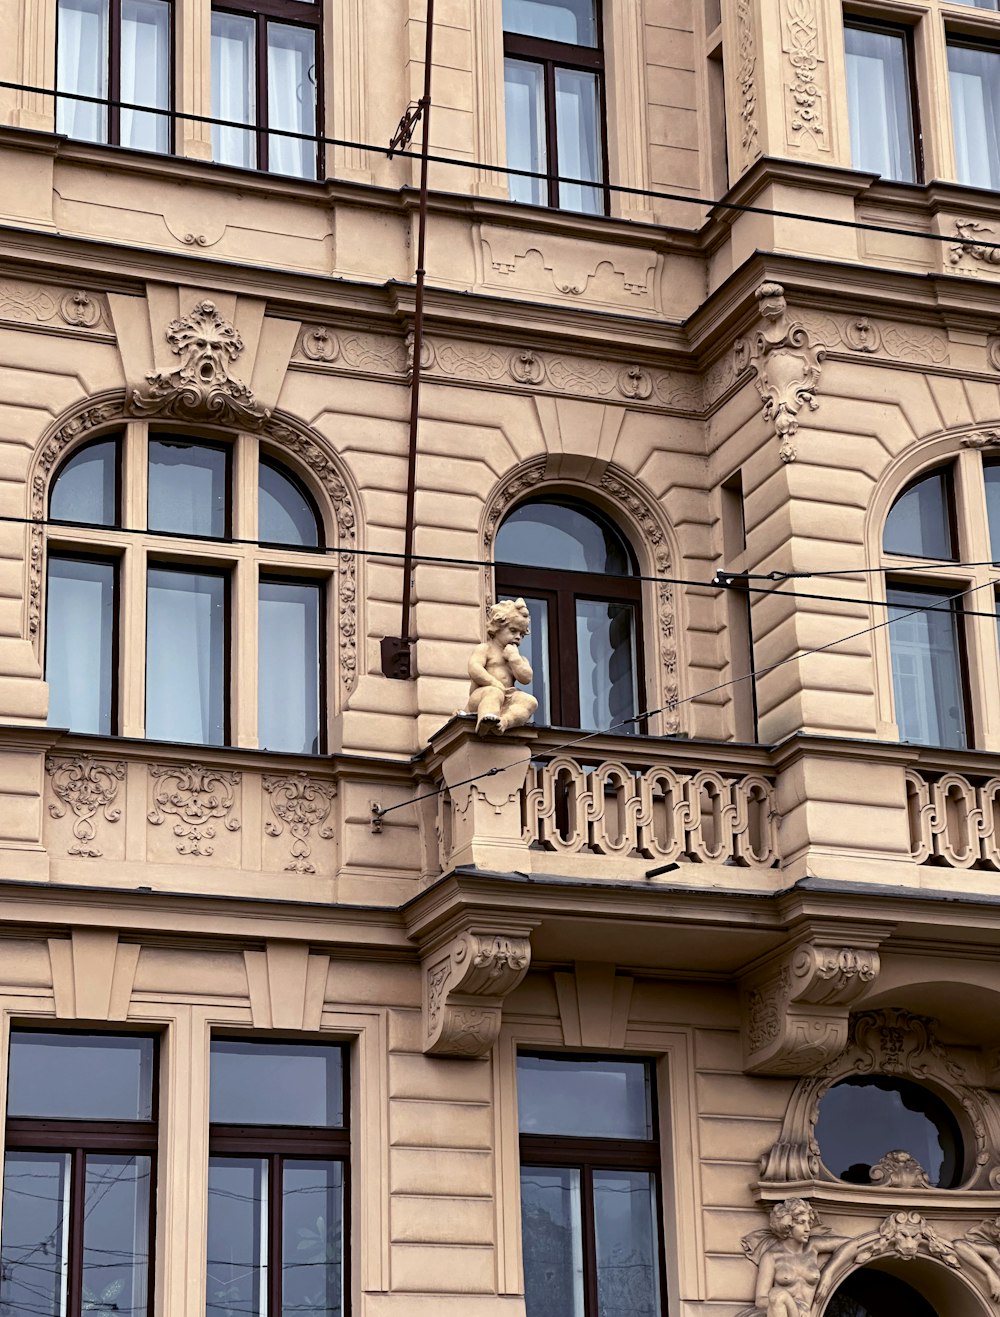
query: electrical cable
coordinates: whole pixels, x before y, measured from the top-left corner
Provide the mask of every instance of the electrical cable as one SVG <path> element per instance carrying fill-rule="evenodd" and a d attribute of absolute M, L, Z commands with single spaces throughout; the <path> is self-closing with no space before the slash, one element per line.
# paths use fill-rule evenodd
<path fill-rule="evenodd" d="M 673 712 L 679 707 L 750 680 L 754 680 L 787 665 L 823 652 L 886 627 L 926 610 L 918 607 L 851 633 L 819 646 L 811 647 L 773 663 L 682 698 L 618 721 L 605 728 L 595 730 L 545 749 L 545 756 L 552 757 L 601 736 L 608 735 L 621 728 L 641 722 L 660 713 Z M 379 823 L 388 814 L 427 799 L 435 798 L 447 791 L 485 779 L 514 768 L 530 765 L 535 756 L 530 755 L 525 758 L 504 766 L 496 766 L 483 772 L 385 807 L 372 805 L 373 822 Z M 951 603 L 984 588 L 992 587 L 993 582 L 984 582 L 949 596 L 941 602 Z"/>

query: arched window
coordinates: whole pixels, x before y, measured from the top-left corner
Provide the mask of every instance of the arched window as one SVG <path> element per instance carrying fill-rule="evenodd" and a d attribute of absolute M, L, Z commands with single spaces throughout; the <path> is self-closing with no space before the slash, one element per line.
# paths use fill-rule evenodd
<path fill-rule="evenodd" d="M 644 687 L 641 660 L 641 587 L 633 551 L 616 527 L 598 511 L 568 499 L 549 499 L 522 503 L 503 522 L 495 542 L 497 596 L 523 596 L 531 613 L 532 629 L 521 648 L 534 669 L 532 692 L 539 701 L 538 723 L 590 729 L 608 728 L 635 716 L 644 706 Z M 634 723 L 617 729 L 627 733 L 636 730 Z"/>
<path fill-rule="evenodd" d="M 325 597 L 330 573 L 319 512 L 302 483 L 251 436 L 226 437 L 152 430 L 137 422 L 124 431 L 102 436 L 73 453 L 56 472 L 49 495 L 48 557 L 45 664 L 50 690 L 50 724 L 80 732 L 212 745 L 234 744 L 301 753 L 318 753 L 325 742 L 323 671 Z"/>
<path fill-rule="evenodd" d="M 824 1317 L 903 1317 L 939 1317 L 934 1309 L 911 1285 L 890 1274 L 869 1268 L 861 1268 L 846 1279 L 833 1296 L 825 1310 Z"/>
<path fill-rule="evenodd" d="M 969 448 L 950 464 L 921 475 L 897 496 L 885 520 L 882 545 L 888 610 L 895 718 L 901 741 L 959 748 L 982 742 L 984 711 L 1000 690 L 1000 655 L 998 651 L 1000 560 L 1000 464 Z"/>

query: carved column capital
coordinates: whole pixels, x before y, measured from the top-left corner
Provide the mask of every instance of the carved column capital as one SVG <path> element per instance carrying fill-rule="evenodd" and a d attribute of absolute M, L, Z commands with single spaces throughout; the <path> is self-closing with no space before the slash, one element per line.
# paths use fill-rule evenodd
<path fill-rule="evenodd" d="M 813 1074 L 847 1046 L 849 1010 L 876 982 L 880 968 L 877 936 L 863 936 L 849 945 L 823 940 L 802 940 L 747 975 L 742 984 L 744 1069 L 751 1074 L 802 1075 Z"/>

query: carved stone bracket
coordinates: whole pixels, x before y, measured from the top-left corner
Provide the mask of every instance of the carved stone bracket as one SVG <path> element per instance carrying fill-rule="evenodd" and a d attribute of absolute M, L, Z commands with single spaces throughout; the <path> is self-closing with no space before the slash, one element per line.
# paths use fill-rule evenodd
<path fill-rule="evenodd" d="M 852 947 L 805 941 L 747 977 L 743 984 L 744 1006 L 743 1045 L 745 1071 L 749 1073 L 784 1075 L 806 1075 L 819 1069 L 842 1051 L 848 1042 L 849 1008 L 876 982 L 880 967 L 877 938 L 867 938 Z"/>
<path fill-rule="evenodd" d="M 488 916 L 478 919 L 470 916 L 468 924 L 447 938 L 435 940 L 422 956 L 424 1053 L 473 1059 L 487 1055 L 499 1036 L 503 1000 L 521 982 L 530 965 L 530 933 L 537 921 L 504 921 Z"/>
<path fill-rule="evenodd" d="M 778 283 L 765 282 L 758 287 L 755 294 L 762 323 L 752 334 L 737 341 L 734 351 L 737 374 L 750 367 L 757 373 L 755 383 L 763 403 L 763 417 L 773 425 L 776 436 L 781 441 L 780 456 L 784 462 L 792 462 L 798 454 L 791 440 L 798 428 L 798 414 L 804 405 L 814 411 L 818 406 L 815 396 L 827 350 L 826 346 L 814 340 L 812 333 L 801 321 L 793 320 L 789 315 L 783 287 Z"/>

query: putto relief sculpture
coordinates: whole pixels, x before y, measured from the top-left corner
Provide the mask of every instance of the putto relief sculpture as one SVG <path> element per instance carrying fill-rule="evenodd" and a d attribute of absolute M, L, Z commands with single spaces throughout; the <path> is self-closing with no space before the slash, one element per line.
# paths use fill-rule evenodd
<path fill-rule="evenodd" d="M 533 674 L 530 664 L 518 648 L 530 630 L 530 614 L 522 597 L 515 600 L 502 600 L 490 606 L 487 617 L 486 640 L 473 651 L 469 661 L 470 689 L 466 712 L 476 714 L 476 732 L 501 734 L 528 723 L 538 707 L 537 699 L 527 692 L 517 690 L 517 686 L 530 684 Z"/>
<path fill-rule="evenodd" d="M 741 1241 L 744 1252 L 758 1267 L 754 1306 L 742 1310 L 738 1317 L 800 1317 L 811 1312 L 824 1272 L 835 1254 L 839 1263 L 848 1261 L 859 1248 L 856 1241 L 832 1235 L 808 1202 L 800 1198 L 790 1198 L 778 1203 L 771 1209 L 768 1228 L 750 1233 Z"/>

